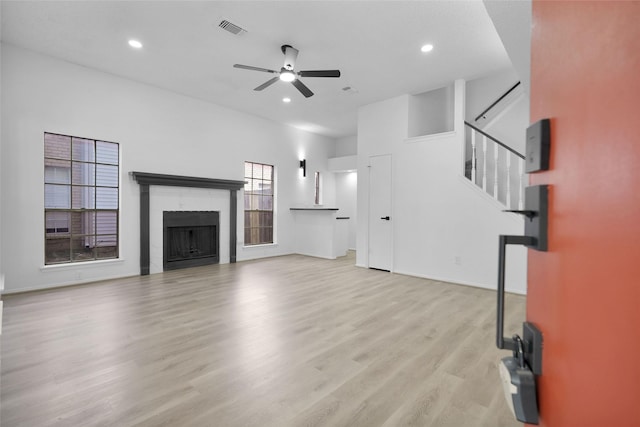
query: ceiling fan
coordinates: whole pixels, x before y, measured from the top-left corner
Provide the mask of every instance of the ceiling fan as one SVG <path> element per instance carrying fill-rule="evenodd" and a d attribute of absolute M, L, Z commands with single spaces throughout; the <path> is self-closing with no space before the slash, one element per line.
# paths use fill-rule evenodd
<path fill-rule="evenodd" d="M 296 77 L 340 77 L 340 70 L 315 70 L 295 72 L 295 62 L 299 52 L 298 50 L 289 45 L 282 45 L 281 49 L 285 57 L 284 64 L 280 71 L 239 64 L 234 64 L 233 67 L 237 68 L 276 74 L 278 75 L 267 81 L 254 89 L 256 91 L 260 91 L 280 80 L 291 83 L 297 89 L 307 98 L 313 96 L 313 92 Z"/>

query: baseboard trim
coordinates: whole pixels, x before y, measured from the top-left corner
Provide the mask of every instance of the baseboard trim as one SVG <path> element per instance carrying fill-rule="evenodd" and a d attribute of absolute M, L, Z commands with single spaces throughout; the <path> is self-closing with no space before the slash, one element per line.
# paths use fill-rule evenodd
<path fill-rule="evenodd" d="M 130 278 L 139 276 L 139 274 L 124 274 L 126 275 L 109 276 L 97 278 L 92 278 L 76 281 L 68 281 L 50 285 L 36 286 L 18 289 L 5 289 L 1 295 L 11 295 L 31 292 L 46 291 L 61 288 L 84 285 L 105 281 Z"/>
<path fill-rule="evenodd" d="M 393 274 L 398 274 L 421 278 L 431 280 L 442 282 L 449 284 L 467 286 L 495 291 L 497 286 L 498 285 L 491 285 L 475 282 L 462 281 L 444 277 L 430 276 L 404 271 L 399 270 L 395 270 Z M 526 295 L 526 292 L 523 292 L 517 289 L 507 288 L 504 290 L 509 293 L 521 295 Z"/>

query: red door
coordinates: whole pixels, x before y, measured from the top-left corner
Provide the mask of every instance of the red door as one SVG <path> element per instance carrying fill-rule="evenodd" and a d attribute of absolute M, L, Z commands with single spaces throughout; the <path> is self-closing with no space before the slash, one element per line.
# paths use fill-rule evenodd
<path fill-rule="evenodd" d="M 640 426 L 640 1 L 609 2 L 533 1 L 531 93 L 531 123 L 543 118 L 551 118 L 551 162 L 549 171 L 530 175 L 531 185 L 550 184 L 548 252 L 529 251 L 527 318 L 541 329 L 544 337 L 543 373 L 538 382 L 540 425 L 559 427 L 584 426 Z"/>

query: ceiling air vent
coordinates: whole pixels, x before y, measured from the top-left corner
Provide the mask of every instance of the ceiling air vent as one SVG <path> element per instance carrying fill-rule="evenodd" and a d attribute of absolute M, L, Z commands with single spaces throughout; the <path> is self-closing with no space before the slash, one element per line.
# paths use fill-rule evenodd
<path fill-rule="evenodd" d="M 219 27 L 235 35 L 240 35 L 247 32 L 246 30 L 226 20 L 222 20 L 219 25 Z"/>

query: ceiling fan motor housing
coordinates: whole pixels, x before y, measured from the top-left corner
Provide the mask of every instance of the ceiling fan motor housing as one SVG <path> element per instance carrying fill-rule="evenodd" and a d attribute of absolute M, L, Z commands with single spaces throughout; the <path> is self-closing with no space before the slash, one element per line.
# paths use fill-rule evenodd
<path fill-rule="evenodd" d="M 291 46 L 289 45 L 281 45 L 281 49 L 285 57 L 284 65 L 283 67 L 288 70 L 293 70 L 294 68 L 296 59 L 299 51 Z"/>

